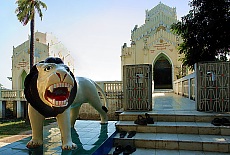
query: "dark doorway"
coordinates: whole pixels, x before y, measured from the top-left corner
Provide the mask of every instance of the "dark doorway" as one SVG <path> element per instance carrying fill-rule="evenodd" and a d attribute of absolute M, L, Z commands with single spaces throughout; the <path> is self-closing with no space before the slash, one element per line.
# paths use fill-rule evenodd
<path fill-rule="evenodd" d="M 154 76 L 153 78 L 154 80 L 154 89 L 172 89 L 172 67 L 171 65 L 164 55 L 161 55 L 157 60 L 154 65 L 154 74 L 153 72 Z"/>

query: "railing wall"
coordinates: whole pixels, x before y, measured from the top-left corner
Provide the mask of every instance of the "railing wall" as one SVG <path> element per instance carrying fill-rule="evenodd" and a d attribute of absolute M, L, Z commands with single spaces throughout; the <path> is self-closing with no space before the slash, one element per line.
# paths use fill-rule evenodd
<path fill-rule="evenodd" d="M 195 72 L 191 74 L 184 77 L 173 82 L 173 88 L 175 94 L 176 92 L 176 94 L 184 96 L 190 99 L 195 100 L 195 75 L 196 73 Z"/>
<path fill-rule="evenodd" d="M 110 120 L 116 120 L 118 116 L 116 114 L 117 111 L 123 111 L 123 85 L 122 81 L 97 81 L 97 84 L 102 88 L 106 95 L 108 102 L 108 116 Z M 100 119 L 100 117 L 97 111 L 87 103 L 81 106 L 79 114 L 79 119 Z M 101 99 L 101 103 L 104 104 L 104 100 L 102 96 L 100 94 Z"/>
<path fill-rule="evenodd" d="M 117 111 L 122 111 L 123 109 L 123 101 L 122 103 L 123 97 L 123 83 L 120 81 L 98 81 L 97 83 L 104 91 L 106 95 L 108 102 L 108 115 L 110 120 L 114 120 L 117 119 L 116 112 Z M 0 89 L 0 118 L 4 116 L 2 113 L 2 105 L 5 105 L 5 102 L 14 101 L 17 101 L 13 103 L 15 104 L 20 104 L 20 101 L 26 101 L 23 89 L 21 90 L 6 90 Z M 80 109 L 79 116 L 80 119 L 100 119 L 98 112 L 92 107 L 87 103 L 86 103 L 82 105 Z M 101 94 L 99 92 L 99 96 L 100 94 L 102 104 L 104 105 L 104 100 Z M 4 101 L 4 104 L 1 103 L 3 103 Z"/>
<path fill-rule="evenodd" d="M 1 90 L 0 88 L 0 102 L 1 100 L 4 101 L 13 101 L 18 100 L 25 101 L 24 91 L 23 89 L 19 90 L 7 90 L 3 89 Z"/>

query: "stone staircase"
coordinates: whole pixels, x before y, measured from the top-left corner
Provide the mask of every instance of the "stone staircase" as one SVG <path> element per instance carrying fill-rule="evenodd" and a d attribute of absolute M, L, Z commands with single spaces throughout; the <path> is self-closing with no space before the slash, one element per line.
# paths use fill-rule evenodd
<path fill-rule="evenodd" d="M 145 112 L 124 112 L 119 115 L 119 121 L 115 124 L 118 132 L 114 138 L 114 147 L 109 154 L 113 154 L 115 146 L 120 145 L 124 146 L 129 145 L 136 147 L 138 149 L 132 154 L 138 154 L 136 155 L 145 154 L 145 155 L 152 154 L 192 154 L 216 154 L 229 154 L 230 150 L 230 126 L 215 126 L 210 123 L 215 118 L 221 118 L 225 117 L 229 119 L 230 115 L 228 114 L 219 114 L 185 111 L 179 111 L 175 113 L 175 111 L 169 112 L 160 111 L 156 112 L 147 112 L 154 119 L 155 123 L 153 124 L 149 124 L 146 126 L 138 125 L 134 124 L 134 120 L 140 115 L 144 116 Z M 136 131 L 136 135 L 131 138 L 127 138 L 128 133 L 124 138 L 120 138 L 119 131 Z"/>

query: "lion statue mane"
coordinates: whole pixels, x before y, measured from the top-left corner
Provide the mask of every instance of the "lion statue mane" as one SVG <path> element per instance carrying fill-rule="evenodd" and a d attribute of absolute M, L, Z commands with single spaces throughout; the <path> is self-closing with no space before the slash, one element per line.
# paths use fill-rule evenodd
<path fill-rule="evenodd" d="M 31 125 L 32 131 L 32 138 L 27 144 L 27 148 L 35 148 L 41 146 L 43 143 L 43 123 L 45 118 L 52 117 L 56 117 L 58 125 L 60 129 L 62 140 L 62 149 L 73 149 L 77 147 L 72 141 L 71 134 L 71 127 L 74 127 L 75 122 L 78 116 L 80 107 L 84 103 L 88 103 L 96 109 L 99 113 L 101 117 L 101 123 L 108 123 L 107 110 L 108 104 L 105 93 L 103 91 L 95 82 L 87 78 L 81 77 L 74 77 L 68 66 L 66 66 L 60 58 L 53 57 L 49 57 L 44 61 L 39 62 L 31 68 L 30 73 L 26 76 L 24 84 L 24 93 L 27 100 L 29 102 L 28 107 L 28 113 Z M 101 103 L 98 91 L 100 91 L 104 99 L 104 107 Z"/>

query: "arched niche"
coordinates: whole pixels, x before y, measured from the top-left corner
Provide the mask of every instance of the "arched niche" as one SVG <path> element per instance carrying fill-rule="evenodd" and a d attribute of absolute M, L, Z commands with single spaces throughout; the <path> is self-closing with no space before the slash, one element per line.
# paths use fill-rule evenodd
<path fill-rule="evenodd" d="M 24 82 L 27 75 L 27 74 L 24 69 L 21 74 L 21 89 L 24 89 Z"/>

